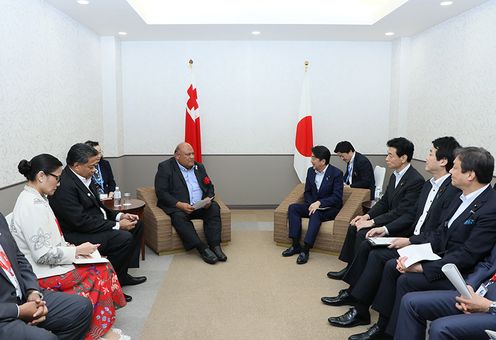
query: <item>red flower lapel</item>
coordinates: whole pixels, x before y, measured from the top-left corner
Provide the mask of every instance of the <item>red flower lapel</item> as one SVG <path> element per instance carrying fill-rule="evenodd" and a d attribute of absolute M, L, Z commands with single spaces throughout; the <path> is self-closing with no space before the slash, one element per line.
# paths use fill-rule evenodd
<path fill-rule="evenodd" d="M 211 183 L 211 181 L 208 176 L 205 176 L 203 179 L 203 184 L 208 185 L 212 184 Z"/>

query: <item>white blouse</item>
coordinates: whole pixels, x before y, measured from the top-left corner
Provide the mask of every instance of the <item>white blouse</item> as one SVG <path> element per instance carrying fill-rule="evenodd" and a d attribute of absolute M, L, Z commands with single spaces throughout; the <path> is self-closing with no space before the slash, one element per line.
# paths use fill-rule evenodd
<path fill-rule="evenodd" d="M 62 235 L 53 212 L 46 197 L 42 196 L 36 189 L 26 185 L 17 200 L 14 209 L 12 219 L 9 223 L 10 230 L 18 246 L 32 266 L 34 272 L 38 278 L 44 278 L 67 273 L 75 268 L 72 264 L 75 258 L 76 250 L 76 246 L 69 246 Z"/>

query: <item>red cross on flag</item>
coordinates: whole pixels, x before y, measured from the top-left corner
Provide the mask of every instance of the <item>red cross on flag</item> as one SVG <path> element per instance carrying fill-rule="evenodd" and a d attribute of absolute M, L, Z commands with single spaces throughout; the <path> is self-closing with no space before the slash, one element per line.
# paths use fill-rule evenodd
<path fill-rule="evenodd" d="M 185 142 L 189 143 L 193 148 L 195 155 L 195 161 L 201 163 L 202 161 L 201 140 L 200 117 L 198 107 L 199 109 L 197 91 L 195 84 L 192 67 L 193 62 L 191 59 L 189 63 L 191 71 L 191 83 L 187 90 L 188 98 L 186 105 L 185 126 Z"/>
<path fill-rule="evenodd" d="M 300 109 L 298 113 L 298 120 L 296 128 L 294 160 L 294 168 L 301 182 L 305 182 L 307 170 L 312 166 L 311 161 L 313 142 L 313 135 L 312 120 L 310 100 L 310 94 L 309 81 L 307 72 L 308 62 L 305 62 L 305 70 L 302 94 L 300 105 Z"/>

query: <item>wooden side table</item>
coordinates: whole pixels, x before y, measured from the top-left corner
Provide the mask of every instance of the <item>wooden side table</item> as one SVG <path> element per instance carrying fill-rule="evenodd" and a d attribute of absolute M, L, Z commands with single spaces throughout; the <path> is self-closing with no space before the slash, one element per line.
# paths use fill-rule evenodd
<path fill-rule="evenodd" d="M 117 212 L 134 214 L 138 216 L 140 220 L 143 220 L 145 202 L 139 199 L 130 199 L 129 205 L 125 205 L 121 204 L 122 205 L 115 207 L 112 199 L 108 199 L 106 200 L 102 200 L 102 203 L 108 208 Z M 145 260 L 145 244 L 144 231 L 142 237 L 140 241 L 140 245 L 141 253 L 142 260 Z"/>

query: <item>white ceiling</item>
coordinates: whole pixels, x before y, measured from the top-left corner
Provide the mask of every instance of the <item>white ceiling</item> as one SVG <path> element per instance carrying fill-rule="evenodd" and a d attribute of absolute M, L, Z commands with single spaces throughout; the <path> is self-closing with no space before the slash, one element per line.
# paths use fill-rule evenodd
<path fill-rule="evenodd" d="M 147 25 L 126 0 L 90 0 L 90 5 L 80 5 L 74 0 L 44 0 L 48 3 L 102 36 L 116 35 L 120 31 L 124 31 L 129 34 L 119 39 L 128 41 L 145 40 L 382 40 L 386 41 L 401 37 L 411 36 L 483 3 L 488 0 L 455 0 L 451 6 L 440 6 L 440 0 L 410 0 L 372 25 L 274 24 L 184 24 L 162 25 Z M 388 37 L 383 34 L 390 31 L 395 32 L 394 36 Z M 250 34 L 254 30 L 262 32 L 257 37 Z M 308 1 L 301 1 L 302 6 L 307 5 Z M 163 2 L 168 0 L 159 0 Z"/>

